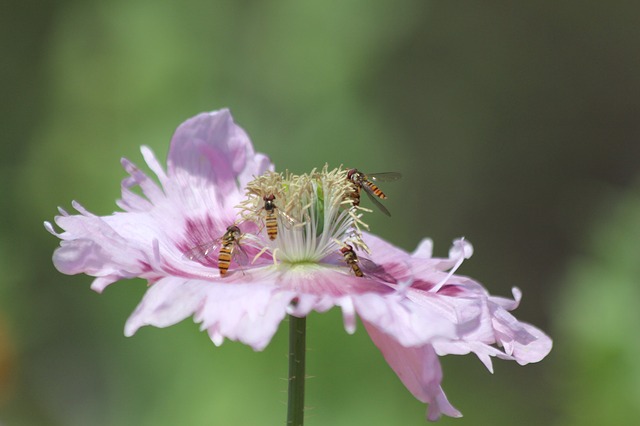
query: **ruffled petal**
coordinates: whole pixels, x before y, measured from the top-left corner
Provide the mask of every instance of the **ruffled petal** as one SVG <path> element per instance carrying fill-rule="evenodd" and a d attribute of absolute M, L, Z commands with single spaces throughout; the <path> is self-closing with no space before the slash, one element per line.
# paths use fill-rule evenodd
<path fill-rule="evenodd" d="M 141 150 L 148 167 L 154 172 L 159 184 L 126 158 L 121 162 L 129 176 L 122 181 L 122 198 L 116 202 L 125 211 L 102 217 L 92 214 L 77 203 L 72 203 L 80 215 L 70 215 L 62 210 L 55 222 L 64 232 L 58 233 L 49 222 L 44 223 L 47 230 L 62 239 L 61 247 L 54 253 L 54 263 L 61 272 L 69 274 L 85 273 L 97 277 L 92 286 L 97 292 L 119 279 L 137 276 L 158 279 L 166 274 L 193 278 L 193 262 L 184 261 L 183 256 L 188 249 L 219 239 L 228 226 L 236 221 L 237 211 L 233 208 L 243 193 L 242 185 L 255 174 L 260 174 L 273 167 L 266 156 L 255 153 L 245 132 L 234 124 L 228 109 L 199 115 L 182 124 L 175 133 L 169 157 L 169 174 L 165 173 L 151 150 L 143 146 Z M 141 189 L 141 195 L 131 190 L 136 186 Z"/>
<path fill-rule="evenodd" d="M 430 240 L 423 241 L 412 256 L 372 235 L 367 234 L 367 244 L 381 254 L 375 256 L 375 261 L 383 267 L 399 270 L 395 265 L 406 263 L 411 264 L 406 278 L 410 280 L 410 285 L 398 289 L 408 298 L 423 308 L 433 312 L 438 312 L 456 325 L 458 334 L 450 340 L 444 339 L 437 340 L 434 345 L 439 355 L 475 353 L 487 368 L 492 371 L 491 357 L 514 360 L 523 365 L 527 363 L 539 361 L 548 354 L 552 346 L 551 339 L 540 330 L 530 325 L 519 321 L 506 311 L 516 309 L 522 296 L 520 290 L 514 287 L 513 292 L 514 299 L 491 296 L 481 284 L 469 278 L 453 274 L 463 261 L 473 254 L 473 246 L 463 239 L 455 240 L 447 259 L 439 259 L 431 257 L 432 246 Z M 492 345 L 498 345 L 502 350 Z"/>
<path fill-rule="evenodd" d="M 125 336 L 131 336 L 141 327 L 147 325 L 163 328 L 177 323 L 194 314 L 199 307 L 204 303 L 207 293 L 213 284 L 203 280 L 190 280 L 179 277 L 165 277 L 151 285 L 145 294 L 142 300 L 127 321 L 125 327 Z"/>
<path fill-rule="evenodd" d="M 411 258 L 407 252 L 391 244 L 379 237 L 373 234 L 364 232 L 363 239 L 371 251 L 370 260 L 381 267 L 385 274 L 392 276 L 397 281 L 403 281 L 412 278 L 411 265 Z"/>
<path fill-rule="evenodd" d="M 412 257 L 422 259 L 428 259 L 432 258 L 433 248 L 433 240 L 429 238 L 424 238 L 419 244 L 415 251 L 413 252 Z"/>
<path fill-rule="evenodd" d="M 151 179 L 133 163 L 126 158 L 122 158 L 121 163 L 126 172 L 129 173 L 129 177 L 122 180 L 122 199 L 117 202 L 120 207 L 127 211 L 148 211 L 154 204 L 157 205 L 164 201 L 165 195 L 159 185 Z M 135 186 L 139 187 L 146 199 L 132 192 L 130 189 Z"/>
<path fill-rule="evenodd" d="M 524 365 L 542 360 L 550 351 L 552 347 L 552 341 L 547 335 L 537 328 L 529 324 L 518 321 L 514 316 L 501 308 L 496 308 L 493 313 L 493 325 L 497 342 L 504 347 L 506 353 L 514 358 L 520 365 Z"/>
<path fill-rule="evenodd" d="M 340 306 L 343 311 L 346 330 L 351 333 L 355 331 L 354 313 L 386 333 L 393 335 L 402 344 L 406 346 L 420 345 L 431 341 L 436 338 L 455 338 L 458 333 L 457 317 L 454 311 L 443 316 L 443 310 L 451 310 L 450 306 L 422 304 L 418 305 L 389 286 L 372 279 L 356 277 L 340 270 L 327 267 L 309 265 L 292 268 L 286 266 L 282 268 L 269 267 L 251 271 L 253 281 L 278 287 L 296 294 L 297 305 L 289 309 L 291 314 L 298 316 L 305 316 L 312 310 L 322 312 L 334 306 Z"/>
<path fill-rule="evenodd" d="M 419 347 L 407 347 L 400 345 L 395 338 L 381 331 L 372 324 L 364 321 L 364 325 L 375 345 L 379 348 L 387 362 L 410 392 L 420 401 L 429 404 L 427 415 L 428 420 L 435 421 L 443 414 L 452 417 L 462 417 L 461 413 L 449 403 L 441 387 L 442 371 L 438 358 L 432 346 L 427 344 Z"/>
<path fill-rule="evenodd" d="M 356 310 L 362 320 L 371 324 L 381 331 L 392 336 L 403 346 L 416 346 L 428 343 L 438 338 L 445 338 L 454 339 L 457 335 L 457 324 L 445 315 L 440 315 L 441 310 L 434 306 L 417 305 L 410 300 L 399 295 L 386 296 L 372 293 L 352 296 Z"/>
<path fill-rule="evenodd" d="M 140 241 L 134 241 L 130 238 L 126 238 L 115 230 L 101 217 L 91 214 L 75 201 L 72 205 L 82 214 L 76 215 L 70 215 L 66 213 L 55 218 L 55 223 L 63 229 L 63 233 L 57 233 L 50 223 L 45 223 L 45 227 L 55 235 L 62 239 L 60 246 L 54 253 L 53 258 L 54 266 L 61 272 L 67 274 L 75 274 L 84 273 L 96 277 L 110 277 L 97 287 L 102 290 L 105 281 L 112 282 L 121 278 L 129 278 L 142 275 L 147 272 L 146 263 L 146 255 L 139 245 Z"/>
<path fill-rule="evenodd" d="M 374 234 L 366 232 L 363 232 L 363 240 L 368 246 L 371 252 L 370 259 L 376 263 L 382 265 L 387 265 L 395 263 L 401 263 L 406 264 L 410 257 L 408 253 L 400 248 L 388 242 Z"/>
<path fill-rule="evenodd" d="M 434 348 L 439 356 L 452 355 L 465 355 L 473 352 L 490 372 L 493 373 L 493 366 L 491 357 L 496 357 L 507 360 L 513 360 L 514 358 L 504 353 L 500 350 L 494 347 L 478 341 L 469 341 L 461 340 L 453 341 L 441 340 L 433 343 Z"/>
<path fill-rule="evenodd" d="M 153 171 L 163 187 L 167 184 L 168 178 L 164 169 L 160 164 L 152 150 L 147 146 L 143 145 L 140 150 L 149 168 Z"/>
<path fill-rule="evenodd" d="M 522 292 L 517 287 L 513 287 L 512 292 L 514 299 L 510 299 L 506 298 L 493 296 L 489 297 L 489 300 L 506 310 L 510 311 L 514 310 L 518 307 L 522 297 Z"/>
<path fill-rule="evenodd" d="M 234 122 L 229 110 L 225 109 L 201 114 L 187 120 L 178 127 L 172 138 L 168 158 L 168 176 L 178 182 L 181 188 L 191 188 L 196 202 L 202 202 L 202 197 L 208 197 L 204 202 L 214 207 L 222 206 L 233 207 L 239 202 L 246 184 L 253 176 L 258 176 L 273 167 L 267 157 L 261 154 L 256 154 L 246 132 Z M 188 203 L 194 201 L 188 197 L 184 201 Z"/>
<path fill-rule="evenodd" d="M 475 327 L 467 327 L 462 329 L 457 340 L 447 342 L 441 341 L 434 344 L 439 355 L 475 353 L 490 371 L 492 371 L 490 357 L 498 357 L 502 359 L 514 360 L 523 365 L 543 359 L 550 351 L 552 347 L 552 340 L 540 330 L 528 324 L 519 321 L 504 308 L 516 308 L 522 294 L 514 288 L 514 300 L 498 297 L 488 297 L 476 292 L 471 293 L 480 307 L 480 313 Z M 451 299 L 458 303 L 469 296 L 462 293 L 461 297 Z M 504 351 L 490 345 L 499 345 Z M 464 284 L 469 285 L 468 279 Z"/>
<path fill-rule="evenodd" d="M 225 337 L 234 341 L 239 341 L 250 346 L 257 351 L 263 350 L 268 344 L 277 330 L 280 323 L 287 314 L 287 308 L 295 296 L 293 292 L 283 291 L 274 286 L 261 284 L 230 284 L 219 282 L 209 284 L 206 299 L 195 316 L 195 320 L 201 324 L 201 329 L 206 330 L 215 344 L 220 345 Z"/>
<path fill-rule="evenodd" d="M 186 279 L 178 277 L 166 277 L 151 285 L 145 294 L 141 302 L 126 323 L 125 334 L 130 337 L 141 327 L 147 325 L 159 327 L 167 327 L 193 315 L 195 321 L 201 324 L 201 329 L 206 330 L 215 344 L 220 345 L 225 338 L 247 344 L 255 350 L 262 350 L 270 341 L 287 312 L 287 308 L 295 294 L 271 285 L 244 282 L 242 277 L 211 280 Z"/>

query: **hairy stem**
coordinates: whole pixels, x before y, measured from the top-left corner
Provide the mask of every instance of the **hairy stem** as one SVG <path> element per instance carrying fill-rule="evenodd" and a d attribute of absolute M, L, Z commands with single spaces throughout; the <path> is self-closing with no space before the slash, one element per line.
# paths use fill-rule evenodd
<path fill-rule="evenodd" d="M 304 397 L 305 375 L 306 334 L 306 317 L 299 318 L 289 315 L 289 370 L 288 399 L 287 426 L 302 426 L 304 422 Z"/>

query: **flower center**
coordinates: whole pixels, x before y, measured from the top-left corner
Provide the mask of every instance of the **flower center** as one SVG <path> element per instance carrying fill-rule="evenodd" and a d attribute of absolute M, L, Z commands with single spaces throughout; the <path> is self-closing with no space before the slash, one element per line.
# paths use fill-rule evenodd
<path fill-rule="evenodd" d="M 249 242 L 260 249 L 262 253 L 270 253 L 276 261 L 294 264 L 307 263 L 319 263 L 328 256 L 338 254 L 345 243 L 369 251 L 362 239 L 361 228 L 368 229 L 367 225 L 361 220 L 363 209 L 353 205 L 354 184 L 347 178 L 347 171 L 340 168 L 329 171 L 327 165 L 321 170 L 299 175 L 268 172 L 256 178 L 247 185 L 247 199 L 240 204 L 242 220 L 255 222 L 260 228 L 260 233 L 248 236 Z"/>

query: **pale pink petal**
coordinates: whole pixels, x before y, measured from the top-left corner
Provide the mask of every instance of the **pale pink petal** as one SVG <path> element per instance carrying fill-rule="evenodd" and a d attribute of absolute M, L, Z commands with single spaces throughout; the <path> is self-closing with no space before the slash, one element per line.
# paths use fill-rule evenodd
<path fill-rule="evenodd" d="M 355 333 L 356 329 L 356 310 L 353 302 L 353 298 L 345 296 L 337 301 L 337 305 L 341 307 L 343 314 L 343 320 L 346 332 L 350 334 Z"/>
<path fill-rule="evenodd" d="M 105 276 L 101 276 L 94 279 L 90 287 L 90 288 L 98 293 L 102 293 L 107 286 L 118 281 L 124 277 L 117 275 L 107 275 Z"/>
<path fill-rule="evenodd" d="M 474 330 L 478 327 L 478 318 L 481 314 L 484 306 L 483 301 L 476 298 L 468 297 L 457 297 L 455 288 L 457 284 L 450 284 L 445 289 L 450 291 L 444 291 L 440 293 L 434 293 L 421 288 L 417 286 L 410 287 L 405 291 L 406 297 L 422 309 L 436 312 L 438 316 L 445 318 L 449 321 L 459 325 L 459 332 Z M 432 274 L 441 275 L 441 272 L 432 272 Z"/>
<path fill-rule="evenodd" d="M 138 306 L 126 322 L 125 331 L 125 336 L 131 336 L 141 327 L 147 325 L 158 327 L 167 327 L 177 323 L 194 314 L 204 301 L 206 293 L 213 284 L 202 280 L 190 280 L 179 277 L 165 277 L 151 285 Z"/>
<path fill-rule="evenodd" d="M 417 258 L 424 259 L 428 259 L 432 258 L 433 248 L 433 241 L 429 238 L 424 238 L 420 243 L 414 252 L 413 251 L 412 257 Z"/>
<path fill-rule="evenodd" d="M 493 373 L 493 367 L 491 357 L 496 357 L 507 360 L 513 360 L 514 358 L 506 354 L 494 347 L 478 341 L 470 341 L 460 340 L 452 341 L 440 340 L 433 343 L 434 348 L 439 356 L 452 355 L 465 355 L 473 352 L 491 373 Z"/>
<path fill-rule="evenodd" d="M 274 268 L 252 271 L 254 281 L 286 289 L 295 293 L 298 301 L 297 306 L 289 311 L 299 316 L 307 315 L 312 309 L 321 312 L 333 306 L 342 306 L 347 332 L 353 332 L 355 325 L 353 316 L 355 311 L 364 321 L 369 322 L 385 332 L 394 336 L 402 345 L 419 345 L 429 342 L 435 338 L 444 337 L 453 338 L 458 335 L 458 318 L 454 307 L 447 305 L 430 304 L 419 305 L 397 293 L 389 286 L 372 279 L 356 277 L 348 273 L 325 267 L 306 266 L 298 269 L 284 268 L 280 271 Z M 442 314 L 447 311 L 447 315 Z"/>
<path fill-rule="evenodd" d="M 141 212 L 150 210 L 153 206 L 148 200 L 142 197 L 131 190 L 126 186 L 130 183 L 126 179 L 122 181 L 121 198 L 116 201 L 117 206 L 121 208 L 122 210 L 132 212 L 136 211 Z"/>
<path fill-rule="evenodd" d="M 126 178 L 122 181 L 122 186 L 123 192 L 127 189 L 137 186 L 141 189 L 143 195 L 149 202 L 149 207 L 160 204 L 166 198 L 164 193 L 158 184 L 151 179 L 133 163 L 125 158 L 121 158 L 121 164 L 125 170 L 130 176 Z"/>
<path fill-rule="evenodd" d="M 263 350 L 270 341 L 287 312 L 287 308 L 295 296 L 292 292 L 282 291 L 276 287 L 269 285 L 214 282 L 209 284 L 206 294 L 206 299 L 202 304 L 195 317 L 195 321 L 200 322 L 202 330 L 207 330 L 215 344 L 222 344 L 222 337 L 241 342 L 250 346 L 257 351 Z"/>
<path fill-rule="evenodd" d="M 471 244 L 463 239 L 455 240 L 450 252 L 450 258 L 432 258 L 433 245 L 431 239 L 424 239 L 412 255 L 401 249 L 370 233 L 363 233 L 363 239 L 371 250 L 371 260 L 382 267 L 386 272 L 394 276 L 398 281 L 419 278 L 423 281 L 422 274 L 446 271 L 459 267 L 462 261 L 470 257 L 474 251 Z M 440 278 L 433 282 L 432 288 L 440 282 L 440 288 L 454 273 L 436 275 Z"/>
<path fill-rule="evenodd" d="M 393 292 L 386 286 L 330 269 L 318 267 L 306 271 L 264 267 L 231 272 L 225 279 L 201 280 L 190 280 L 182 278 L 165 278 L 152 285 L 138 308 L 127 324 L 127 333 L 131 334 L 142 325 L 166 326 L 195 313 L 195 320 L 208 331 L 214 343 L 220 344 L 224 338 L 240 341 L 251 346 L 256 350 L 262 350 L 269 342 L 286 313 L 303 316 L 314 310 L 322 312 L 334 306 L 340 306 L 345 316 L 345 328 L 352 333 L 356 313 L 379 329 L 391 334 L 402 344 L 420 344 L 439 337 L 453 337 L 456 333 L 456 325 L 438 313 L 421 308 L 409 301 L 386 296 Z M 168 318 L 167 323 L 161 322 L 160 315 Z M 174 304 L 179 306 L 172 310 Z"/>
<path fill-rule="evenodd" d="M 396 262 L 405 262 L 409 256 L 407 252 L 403 250 L 372 233 L 364 232 L 363 235 L 363 239 L 370 249 L 371 253 L 369 256 L 374 263 L 385 264 Z"/>
<path fill-rule="evenodd" d="M 452 417 L 460 417 L 463 415 L 449 403 L 441 387 L 442 371 L 437 355 L 431 345 L 425 345 L 418 347 L 406 347 L 399 344 L 395 338 L 377 329 L 374 325 L 364 321 L 364 325 L 375 345 L 379 348 L 387 362 L 410 392 L 420 401 L 429 404 L 427 418 L 431 421 L 437 420 L 442 414 Z"/>
<path fill-rule="evenodd" d="M 216 208 L 224 207 L 229 208 L 237 204 L 244 191 L 244 185 L 254 176 L 260 175 L 272 167 L 266 156 L 254 152 L 252 145 L 245 131 L 235 124 L 228 109 L 206 113 L 202 113 L 189 119 L 180 125 L 173 136 L 168 157 L 168 176 L 177 181 L 182 188 L 190 188 L 196 203 L 204 203 Z M 191 197 L 186 197 L 184 202 L 192 202 Z"/>
<path fill-rule="evenodd" d="M 452 339 L 457 336 L 457 324 L 446 316 L 440 315 L 441 311 L 434 306 L 419 306 L 410 300 L 399 295 L 386 296 L 370 293 L 352 296 L 356 310 L 361 318 L 383 332 L 392 336 L 403 346 L 418 346 L 432 341 L 437 338 L 445 337 Z"/>
<path fill-rule="evenodd" d="M 412 282 L 408 288 L 399 288 L 398 291 L 422 307 L 431 311 L 440 310 L 440 315 L 446 317 L 453 323 L 458 324 L 457 337 L 450 340 L 441 339 L 434 343 L 439 354 L 463 354 L 474 352 L 490 371 L 492 372 L 491 357 L 515 360 L 521 364 L 539 361 L 549 353 L 552 345 L 551 339 L 538 329 L 530 325 L 520 322 L 506 311 L 517 308 L 522 295 L 519 289 L 513 288 L 513 299 L 491 296 L 482 285 L 471 279 L 455 275 L 455 270 L 463 260 L 469 258 L 473 252 L 473 247 L 465 240 L 455 240 L 447 259 L 430 258 L 431 245 L 429 241 L 423 242 L 413 255 L 409 255 L 383 241 L 369 234 L 366 242 L 380 253 L 375 259 L 381 266 L 398 270 L 395 265 L 405 262 L 411 265 L 408 277 Z M 502 347 L 504 351 L 491 345 Z"/>
<path fill-rule="evenodd" d="M 196 321 L 201 322 L 203 329 L 207 329 L 215 342 L 221 342 L 222 337 L 241 341 L 260 351 L 269 341 L 283 317 L 288 313 L 298 316 L 307 316 L 312 310 L 323 312 L 335 306 L 342 307 L 347 332 L 355 331 L 355 313 L 384 332 L 393 335 L 403 345 L 420 345 L 438 338 L 453 338 L 459 333 L 456 312 L 442 315 L 444 309 L 454 310 L 449 306 L 420 306 L 398 294 L 393 294 L 393 290 L 372 280 L 359 278 L 329 268 L 308 266 L 298 269 L 268 267 L 248 269 L 243 272 L 235 271 L 228 276 L 211 283 L 201 308 L 196 315 Z"/>
<path fill-rule="evenodd" d="M 122 164 L 129 175 L 122 183 L 122 196 L 117 204 L 127 212 L 100 217 L 89 212 L 77 203 L 72 203 L 80 215 L 70 215 L 62 210 L 55 222 L 64 232 L 57 233 L 51 224 L 45 223 L 45 228 L 64 241 L 54 255 L 54 263 L 61 272 L 70 274 L 85 273 L 99 278 L 91 286 L 98 291 L 121 278 L 140 276 L 157 279 L 166 274 L 182 276 L 194 276 L 192 262 L 185 263 L 182 257 L 187 250 L 219 238 L 230 224 L 236 221 L 237 212 L 229 202 L 242 196 L 243 190 L 237 183 L 247 179 L 249 175 L 262 173 L 272 166 L 264 155 L 255 153 L 244 131 L 235 125 L 227 110 L 200 115 L 181 125 L 174 137 L 173 151 L 173 176 L 166 174 L 149 148 L 143 146 L 142 153 L 149 167 L 159 180 L 160 186 L 129 160 L 123 159 Z M 203 159 L 197 152 L 189 152 L 190 143 L 217 151 L 215 161 L 192 170 L 185 169 Z M 223 182 L 233 182 L 231 194 L 218 187 Z M 195 176 L 202 185 L 194 187 L 187 176 Z M 198 171 L 210 171 L 209 179 L 197 175 Z M 183 139 L 191 134 L 199 136 L 193 142 Z M 142 196 L 131 190 L 135 185 L 141 189 Z M 247 225 L 250 229 L 256 225 Z"/>
<path fill-rule="evenodd" d="M 177 243 L 184 233 L 184 227 L 180 222 L 174 223 L 175 218 L 180 218 L 179 212 L 174 215 L 158 216 L 152 213 L 142 212 L 114 213 L 110 216 L 101 217 L 90 213 L 77 203 L 73 202 L 74 207 L 82 214 L 72 215 L 65 213 L 55 218 L 55 222 L 64 232 L 57 233 L 49 222 L 44 225 L 48 230 L 63 240 L 53 256 L 53 263 L 59 271 L 68 274 L 84 273 L 99 278 L 91 287 L 97 291 L 102 291 L 105 286 L 122 278 L 140 277 L 147 278 L 159 278 L 169 271 L 172 275 L 193 276 L 192 263 L 181 260 L 183 253 Z M 213 229 L 207 239 L 212 240 L 214 235 L 221 235 L 223 223 L 217 230 Z M 165 259 L 170 258 L 177 267 L 169 268 L 170 263 L 158 258 L 161 251 Z"/>
<path fill-rule="evenodd" d="M 520 299 L 520 292 L 514 288 L 515 300 L 493 297 L 476 296 L 476 300 L 482 304 L 481 312 L 477 326 L 461 330 L 458 340 L 449 342 L 439 341 L 434 344 L 439 355 L 475 353 L 491 372 L 492 369 L 489 358 L 494 356 L 504 359 L 515 360 L 522 365 L 533 362 L 538 362 L 548 354 L 552 346 L 552 340 L 540 330 L 528 324 L 519 321 L 505 310 L 502 306 L 515 307 Z M 489 345 L 497 345 L 504 348 L 504 352 L 494 347 Z M 464 300 L 463 297 L 456 300 Z"/>
<path fill-rule="evenodd" d="M 515 310 L 519 305 L 522 298 L 522 293 L 517 287 L 513 287 L 512 292 L 514 299 L 510 299 L 506 298 L 493 296 L 489 297 L 492 302 L 509 311 Z"/>
<path fill-rule="evenodd" d="M 74 201 L 73 206 L 83 214 L 77 215 L 62 215 L 55 218 L 55 223 L 65 231 L 57 234 L 50 223 L 46 225 L 49 230 L 63 240 L 53 256 L 54 265 L 61 272 L 68 274 L 84 273 L 98 277 L 114 276 L 121 278 L 129 278 L 145 274 L 145 255 L 135 243 L 116 232 L 104 219 L 88 212 Z"/>
<path fill-rule="evenodd" d="M 164 169 L 159 162 L 156 157 L 152 150 L 147 146 L 142 145 L 141 148 L 141 152 L 145 161 L 150 169 L 154 172 L 160 183 L 163 187 L 167 184 L 168 178 Z"/>
<path fill-rule="evenodd" d="M 493 325 L 497 342 L 505 348 L 506 354 L 511 355 L 520 365 L 524 365 L 542 360 L 550 351 L 552 347 L 552 341 L 547 335 L 537 328 L 531 325 L 519 321 L 512 315 L 503 309 L 499 308 L 494 311 L 493 320 Z"/>
<path fill-rule="evenodd" d="M 368 246 L 371 252 L 369 256 L 370 260 L 381 267 L 385 273 L 391 275 L 398 281 L 402 281 L 411 277 L 411 273 L 410 269 L 411 259 L 407 252 L 389 243 L 376 235 L 369 233 L 363 233 L 363 239 Z"/>

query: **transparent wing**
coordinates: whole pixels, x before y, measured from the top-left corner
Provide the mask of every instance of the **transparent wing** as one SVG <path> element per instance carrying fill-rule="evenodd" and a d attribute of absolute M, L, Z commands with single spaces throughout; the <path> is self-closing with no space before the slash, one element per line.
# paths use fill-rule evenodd
<path fill-rule="evenodd" d="M 213 256 L 217 249 L 220 245 L 220 240 L 214 240 L 191 248 L 182 255 L 183 259 L 187 259 L 195 261 L 201 261 L 209 259 L 214 259 L 215 257 Z"/>
<path fill-rule="evenodd" d="M 384 206 L 372 192 L 372 191 L 367 185 L 363 185 L 362 187 L 365 191 L 369 198 L 377 208 L 383 212 L 387 216 L 391 217 L 391 215 L 387 208 Z"/>
<path fill-rule="evenodd" d="M 367 178 L 373 181 L 384 182 L 388 182 L 395 181 L 401 178 L 402 177 L 401 173 L 393 172 L 383 172 L 379 173 L 375 173 L 367 174 L 366 175 Z"/>
<path fill-rule="evenodd" d="M 358 261 L 360 267 L 365 277 L 369 276 L 386 282 L 395 283 L 398 281 L 395 278 L 386 272 L 383 267 L 377 264 L 371 260 L 365 257 L 359 256 Z"/>
<path fill-rule="evenodd" d="M 322 260 L 323 263 L 328 263 L 341 266 L 345 264 L 345 262 L 343 254 L 337 251 L 331 253 Z"/>
<path fill-rule="evenodd" d="M 250 260 L 248 255 L 244 249 L 239 243 L 235 242 L 232 249 L 232 258 L 238 265 L 242 266 L 246 266 L 250 264 Z"/>
<path fill-rule="evenodd" d="M 358 262 L 363 270 L 371 271 L 375 271 L 382 268 L 380 266 L 371 260 L 365 257 L 359 256 L 358 257 Z"/>
<path fill-rule="evenodd" d="M 293 218 L 287 214 L 278 209 L 277 212 L 281 220 L 281 222 L 287 229 L 291 229 L 292 227 L 301 225 L 301 223 Z"/>

